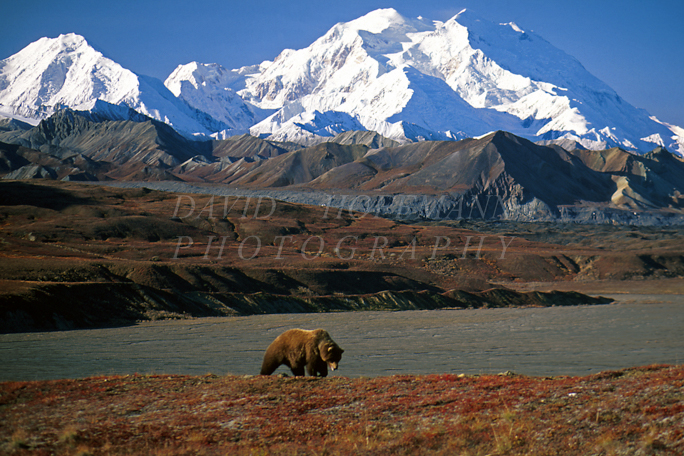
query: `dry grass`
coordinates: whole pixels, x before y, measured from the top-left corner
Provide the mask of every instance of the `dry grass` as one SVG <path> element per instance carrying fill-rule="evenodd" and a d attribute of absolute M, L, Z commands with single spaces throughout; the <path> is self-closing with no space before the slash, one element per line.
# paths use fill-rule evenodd
<path fill-rule="evenodd" d="M 337 377 L 322 379 L 300 378 L 214 376 L 132 376 L 32 382 L 8 382 L 0 384 L 0 454 L 122 455 L 127 454 L 167 455 L 258 455 L 281 454 L 322 455 L 348 454 L 541 455 L 669 455 L 684 454 L 684 367 L 652 366 L 582 377 L 468 376 L 444 375 L 404 376 L 352 379 Z"/>

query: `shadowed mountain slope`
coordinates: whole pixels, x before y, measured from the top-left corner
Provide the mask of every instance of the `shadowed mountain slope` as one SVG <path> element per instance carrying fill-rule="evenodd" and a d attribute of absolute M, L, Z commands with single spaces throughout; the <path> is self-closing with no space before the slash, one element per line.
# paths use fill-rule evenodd
<path fill-rule="evenodd" d="M 253 170 L 243 175 L 238 174 L 234 177 L 227 177 L 221 181 L 225 183 L 259 187 L 283 187 L 293 185 L 307 184 L 328 171 L 362 158 L 368 150 L 367 146 L 359 145 L 345 146 L 334 143 L 323 143 L 312 147 L 294 151 L 256 164 Z"/>
<path fill-rule="evenodd" d="M 396 147 L 401 143 L 385 137 L 373 131 L 345 131 L 335 136 L 335 137 L 329 141 L 345 145 L 355 145 L 353 144 L 365 145 L 372 149 L 377 149 L 385 147 Z"/>
<path fill-rule="evenodd" d="M 31 148 L 43 150 L 50 149 L 54 156 L 56 147 L 64 151 L 60 155 L 68 155 L 74 152 L 84 154 L 97 161 L 121 164 L 131 161 L 160 166 L 176 164 L 195 155 L 211 153 L 206 144 L 190 141 L 182 137 L 167 125 L 151 119 L 143 122 L 129 121 L 108 121 L 98 122 L 90 120 L 85 116 L 71 110 L 61 110 L 12 141 Z"/>
<path fill-rule="evenodd" d="M 280 144 L 265 140 L 245 133 L 244 135 L 236 136 L 223 140 L 212 142 L 213 155 L 217 157 L 253 157 L 272 158 L 292 150 L 300 149 L 302 147 L 297 145 L 292 145 L 288 148 L 285 144 Z"/>

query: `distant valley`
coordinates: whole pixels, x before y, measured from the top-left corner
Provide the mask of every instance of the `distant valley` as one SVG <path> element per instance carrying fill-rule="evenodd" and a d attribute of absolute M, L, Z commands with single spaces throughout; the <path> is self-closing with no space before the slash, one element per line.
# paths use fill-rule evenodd
<path fill-rule="evenodd" d="M 572 305 L 610 303 L 601 294 L 612 290 L 655 290 L 659 293 L 682 292 L 684 230 L 680 227 L 532 223 L 471 220 L 406 222 L 346 211 L 330 212 L 328 207 L 265 201 L 260 212 L 257 208 L 258 200 L 242 197 L 215 198 L 210 195 L 176 193 L 139 188 L 120 188 L 72 182 L 37 179 L 20 181 L 0 179 L 0 332 L 66 329 L 132 324 L 141 320 L 276 313 Z"/>

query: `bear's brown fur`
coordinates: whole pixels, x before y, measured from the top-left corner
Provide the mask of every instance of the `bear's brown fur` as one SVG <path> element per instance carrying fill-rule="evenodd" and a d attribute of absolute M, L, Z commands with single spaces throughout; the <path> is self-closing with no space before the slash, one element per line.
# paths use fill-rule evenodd
<path fill-rule="evenodd" d="M 304 376 L 306 368 L 307 375 L 326 377 L 328 373 L 328 366 L 332 371 L 337 368 L 344 350 L 339 347 L 325 330 L 321 329 L 312 330 L 292 329 L 281 334 L 270 344 L 265 353 L 261 370 L 261 375 L 271 375 L 280 365 L 284 364 L 290 368 L 294 376 Z"/>

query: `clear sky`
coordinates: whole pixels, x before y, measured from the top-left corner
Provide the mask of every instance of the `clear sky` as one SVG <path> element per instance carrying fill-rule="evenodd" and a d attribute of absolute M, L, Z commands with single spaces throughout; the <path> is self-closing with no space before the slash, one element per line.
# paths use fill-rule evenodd
<path fill-rule="evenodd" d="M 0 59 L 6 58 L 42 36 L 55 37 L 62 33 L 74 32 L 83 35 L 89 43 L 123 66 L 138 73 L 165 79 L 177 65 L 195 61 L 220 64 L 230 69 L 274 59 L 285 48 L 299 49 L 307 46 L 336 23 L 349 21 L 378 8 L 393 7 L 405 16 L 445 21 L 465 7 L 493 22 L 516 22 L 522 29 L 534 31 L 559 48 L 578 59 L 589 71 L 612 87 L 631 104 L 645 109 L 663 121 L 684 127 L 684 0 L 420 0 L 308 0 L 291 2 L 270 0 L 108 0 L 0 0 Z"/>

